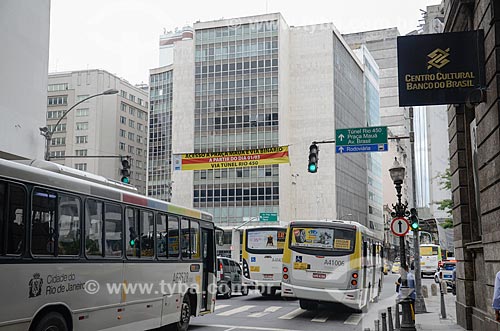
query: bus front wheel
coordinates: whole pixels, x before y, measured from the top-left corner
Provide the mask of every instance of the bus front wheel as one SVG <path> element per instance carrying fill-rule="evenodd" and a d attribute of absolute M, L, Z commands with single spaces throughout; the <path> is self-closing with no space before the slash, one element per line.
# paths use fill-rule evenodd
<path fill-rule="evenodd" d="M 42 318 L 40 320 L 37 324 L 33 330 L 36 331 L 44 331 L 48 330 L 53 331 L 68 331 L 68 329 L 66 321 L 62 315 L 60 313 L 56 312 L 50 312 Z"/>
<path fill-rule="evenodd" d="M 189 325 L 191 314 L 191 304 L 189 298 L 190 297 L 186 294 L 184 297 L 181 308 L 181 313 L 179 322 L 170 326 L 171 327 L 167 329 L 169 330 L 174 331 L 187 331 L 189 327 Z"/>

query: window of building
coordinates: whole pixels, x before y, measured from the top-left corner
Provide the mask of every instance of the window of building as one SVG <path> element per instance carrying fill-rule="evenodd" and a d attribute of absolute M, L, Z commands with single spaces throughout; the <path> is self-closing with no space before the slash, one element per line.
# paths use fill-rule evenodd
<path fill-rule="evenodd" d="M 135 121 L 134 121 L 130 119 L 129 120 L 129 127 L 134 128 L 135 128 Z"/>
<path fill-rule="evenodd" d="M 136 148 L 136 153 L 138 156 L 142 156 L 143 155 L 142 152 L 143 150 L 139 148 Z"/>
<path fill-rule="evenodd" d="M 133 101 L 134 103 L 136 99 L 136 97 L 134 95 L 130 94 L 129 95 L 129 100 Z"/>
<path fill-rule="evenodd" d="M 125 143 L 121 142 L 119 144 L 119 149 L 123 151 L 125 151 L 126 147 Z"/>
<path fill-rule="evenodd" d="M 58 119 L 63 115 L 63 111 L 48 111 L 47 114 L 47 118 L 50 119 Z"/>
<path fill-rule="evenodd" d="M 53 158 L 64 158 L 65 156 L 65 151 L 51 151 L 50 153 L 50 157 Z"/>
<path fill-rule="evenodd" d="M 122 102 L 120 105 L 120 107 L 121 111 L 122 111 L 126 112 L 127 106 L 126 104 Z"/>
<path fill-rule="evenodd" d="M 137 129 L 140 131 L 144 130 L 143 129 L 143 125 L 141 123 L 137 123 Z"/>
<path fill-rule="evenodd" d="M 87 171 L 87 163 L 76 163 L 75 165 L 75 169 L 83 171 Z"/>
<path fill-rule="evenodd" d="M 51 141 L 51 146 L 58 146 L 65 145 L 65 137 L 55 137 L 57 138 L 52 138 Z"/>
<path fill-rule="evenodd" d="M 136 160 L 136 167 L 140 169 L 142 169 L 142 161 L 138 160 Z"/>
<path fill-rule="evenodd" d="M 134 107 L 130 106 L 129 109 L 129 113 L 130 115 L 135 116 L 136 110 Z"/>
<path fill-rule="evenodd" d="M 60 123 L 62 124 L 58 124 L 56 128 L 55 125 L 47 125 L 48 130 L 51 132 L 65 132 L 66 130 L 66 123 Z"/>
<path fill-rule="evenodd" d="M 122 90 L 121 89 L 120 94 L 121 96 L 125 98 L 127 98 L 127 92 Z"/>
<path fill-rule="evenodd" d="M 50 92 L 59 91 L 63 91 L 68 90 L 68 83 L 60 83 L 58 84 L 49 84 L 48 87 L 48 91 Z"/>
<path fill-rule="evenodd" d="M 88 136 L 76 136 L 76 142 L 77 144 L 81 144 L 88 143 Z"/>
<path fill-rule="evenodd" d="M 77 122 L 76 125 L 76 130 L 88 130 L 88 122 Z"/>
<path fill-rule="evenodd" d="M 64 96 L 52 96 L 48 97 L 48 106 L 67 105 L 67 97 L 66 95 Z"/>
<path fill-rule="evenodd" d="M 139 110 L 137 112 L 137 116 L 139 119 L 143 119 L 144 117 L 144 112 L 143 112 Z"/>
<path fill-rule="evenodd" d="M 122 129 L 120 129 L 120 137 L 124 137 L 125 139 L 126 135 L 126 131 Z"/>
<path fill-rule="evenodd" d="M 84 117 L 89 115 L 89 108 L 79 108 L 81 109 L 76 109 L 76 117 Z"/>
<path fill-rule="evenodd" d="M 126 118 L 124 116 L 120 116 L 120 123 L 122 124 L 126 124 L 127 122 L 126 123 Z"/>
<path fill-rule="evenodd" d="M 90 96 L 87 94 L 85 95 L 77 95 L 76 100 L 76 102 L 79 102 L 83 100 L 84 99 L 88 98 Z M 88 102 L 87 100 L 86 102 Z"/>
<path fill-rule="evenodd" d="M 129 132 L 128 135 L 128 139 L 134 141 L 135 137 L 135 134 L 131 132 Z"/>
<path fill-rule="evenodd" d="M 132 154 L 134 153 L 134 146 L 130 146 L 129 144 L 128 148 L 128 152 Z"/>
<path fill-rule="evenodd" d="M 137 135 L 137 141 L 136 139 L 137 143 L 142 143 L 143 140 L 142 137 L 143 136 Z"/>
<path fill-rule="evenodd" d="M 87 149 L 82 149 L 78 150 L 75 150 L 75 155 L 78 156 L 87 156 Z"/>
<path fill-rule="evenodd" d="M 137 98 L 137 103 L 141 105 L 142 107 L 144 102 L 141 98 L 140 98 Z"/>

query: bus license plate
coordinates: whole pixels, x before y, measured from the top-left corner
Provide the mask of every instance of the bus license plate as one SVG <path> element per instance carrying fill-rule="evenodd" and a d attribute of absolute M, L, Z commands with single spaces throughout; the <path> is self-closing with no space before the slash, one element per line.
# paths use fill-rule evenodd
<path fill-rule="evenodd" d="M 263 279 L 266 280 L 273 280 L 274 276 L 273 274 L 263 274 Z"/>
<path fill-rule="evenodd" d="M 324 279 L 326 278 L 326 274 L 322 273 L 313 273 L 312 276 L 313 278 L 320 279 Z"/>

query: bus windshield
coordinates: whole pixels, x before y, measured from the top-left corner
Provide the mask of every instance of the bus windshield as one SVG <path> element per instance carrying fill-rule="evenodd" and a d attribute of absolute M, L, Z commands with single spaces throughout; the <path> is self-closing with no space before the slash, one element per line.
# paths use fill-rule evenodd
<path fill-rule="evenodd" d="M 420 252 L 421 256 L 435 256 L 439 254 L 438 247 L 439 246 L 421 246 L 420 248 Z"/>
<path fill-rule="evenodd" d="M 354 230 L 339 228 L 311 227 L 293 227 L 291 230 L 291 239 L 290 246 L 293 248 L 301 248 L 317 250 L 322 250 L 344 252 L 350 252 L 354 250 L 355 240 L 355 232 Z"/>
<path fill-rule="evenodd" d="M 273 253 L 282 254 L 284 246 L 286 234 L 286 229 L 277 229 L 267 228 L 265 229 L 250 229 L 246 231 L 247 235 L 246 246 L 247 251 L 255 253 Z"/>

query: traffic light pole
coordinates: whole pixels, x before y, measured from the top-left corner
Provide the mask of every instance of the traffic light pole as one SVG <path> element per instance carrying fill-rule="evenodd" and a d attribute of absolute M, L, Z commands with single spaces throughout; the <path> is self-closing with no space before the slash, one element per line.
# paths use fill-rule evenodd
<path fill-rule="evenodd" d="M 422 292 L 421 270 L 420 245 L 419 230 L 417 226 L 417 229 L 413 229 L 414 251 L 414 261 L 415 283 L 416 296 L 415 305 L 415 313 L 425 313 L 427 312 L 424 298 Z M 413 198 L 413 205 L 416 209 L 416 182 L 415 159 L 414 129 L 414 124 L 413 107 L 410 107 L 409 111 L 410 127 L 412 131 L 410 134 L 410 144 L 411 152 L 412 170 Z M 418 215 L 416 215 L 417 219 L 418 221 Z"/>

